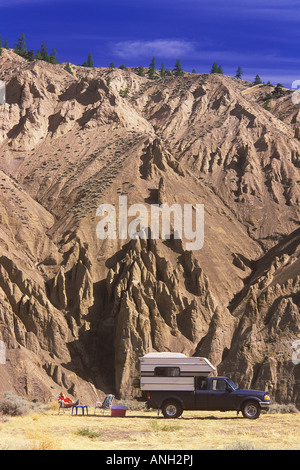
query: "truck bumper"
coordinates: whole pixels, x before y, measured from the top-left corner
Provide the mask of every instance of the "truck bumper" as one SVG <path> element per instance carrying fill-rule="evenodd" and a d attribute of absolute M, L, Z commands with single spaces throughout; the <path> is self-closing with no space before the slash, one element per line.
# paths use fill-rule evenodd
<path fill-rule="evenodd" d="M 261 407 L 262 408 L 266 408 L 271 405 L 272 405 L 272 402 L 270 401 L 265 401 L 267 402 L 261 401 L 259 403 Z"/>

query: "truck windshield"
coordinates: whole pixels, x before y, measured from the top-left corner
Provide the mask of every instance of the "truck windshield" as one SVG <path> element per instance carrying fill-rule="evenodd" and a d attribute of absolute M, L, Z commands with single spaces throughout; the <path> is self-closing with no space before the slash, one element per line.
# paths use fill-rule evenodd
<path fill-rule="evenodd" d="M 239 389 L 239 387 L 230 379 L 228 378 L 226 379 L 230 386 L 235 390 Z"/>

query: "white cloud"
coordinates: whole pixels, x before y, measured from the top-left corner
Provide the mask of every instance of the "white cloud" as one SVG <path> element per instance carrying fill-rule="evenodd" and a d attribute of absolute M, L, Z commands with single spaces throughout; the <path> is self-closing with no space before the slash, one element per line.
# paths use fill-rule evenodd
<path fill-rule="evenodd" d="M 191 54 L 194 49 L 193 43 L 185 40 L 171 39 L 156 39 L 147 41 L 143 40 L 122 41 L 117 43 L 113 46 L 113 51 L 115 55 L 124 58 L 135 58 L 147 56 L 151 57 L 156 56 L 167 58 L 181 58 Z"/>

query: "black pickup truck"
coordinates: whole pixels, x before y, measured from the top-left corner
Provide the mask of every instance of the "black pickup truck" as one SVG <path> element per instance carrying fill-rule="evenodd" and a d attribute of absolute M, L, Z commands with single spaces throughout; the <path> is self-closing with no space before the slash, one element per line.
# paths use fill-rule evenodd
<path fill-rule="evenodd" d="M 176 418 L 180 417 L 184 410 L 208 410 L 231 411 L 236 410 L 239 414 L 240 410 L 245 418 L 256 419 L 260 416 L 261 410 L 266 408 L 272 404 L 270 397 L 266 392 L 245 389 L 241 389 L 227 377 L 195 377 L 195 391 L 165 391 L 155 390 L 143 393 L 145 399 L 149 408 L 161 409 L 165 418 Z"/>

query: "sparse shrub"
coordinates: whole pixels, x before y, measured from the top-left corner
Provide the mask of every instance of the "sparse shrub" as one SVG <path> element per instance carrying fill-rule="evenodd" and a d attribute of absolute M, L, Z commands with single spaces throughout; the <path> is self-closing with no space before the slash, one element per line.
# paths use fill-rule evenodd
<path fill-rule="evenodd" d="M 272 110 L 271 109 L 270 104 L 270 100 L 266 100 L 263 106 L 264 109 L 268 111 Z"/>
<path fill-rule="evenodd" d="M 31 411 L 42 411 L 43 407 L 38 403 L 31 402 L 27 400 L 23 397 L 16 395 L 12 392 L 6 392 L 4 398 L 0 403 L 0 411 L 3 415 L 12 416 L 20 416 L 28 414 Z"/>
<path fill-rule="evenodd" d="M 64 69 L 68 72 L 73 75 L 73 72 L 70 66 L 70 63 L 67 63 L 64 67 Z"/>
<path fill-rule="evenodd" d="M 137 401 L 127 400 L 123 399 L 118 401 L 118 405 L 123 406 L 125 406 L 127 410 L 136 411 L 144 411 L 146 403 Z"/>
<path fill-rule="evenodd" d="M 126 87 L 126 89 L 121 89 L 119 92 L 120 96 L 126 98 L 128 97 L 130 89 L 129 87 Z"/>
<path fill-rule="evenodd" d="M 270 101 L 273 97 L 272 93 L 267 93 L 265 96 L 264 100 L 266 101 Z"/>
<path fill-rule="evenodd" d="M 18 396 L 11 392 L 6 392 L 4 399 L 0 403 L 0 412 L 5 415 L 14 416 L 18 416 L 27 414 L 34 406 L 33 402 L 31 404 L 23 397 Z"/>
<path fill-rule="evenodd" d="M 33 431 L 26 431 L 25 435 L 26 441 L 20 450 L 57 450 L 61 448 L 61 443 L 46 432 L 42 432 L 38 430 Z"/>
<path fill-rule="evenodd" d="M 237 451 L 244 450 L 248 451 L 251 450 L 263 450 L 259 448 L 258 448 L 253 444 L 250 442 L 245 442 L 237 441 L 237 442 L 231 445 L 229 445 L 225 446 L 224 450 L 239 450 Z"/>
<path fill-rule="evenodd" d="M 153 431 L 171 432 L 175 432 L 181 429 L 181 426 L 176 424 L 177 425 L 170 424 L 172 425 L 167 424 L 163 424 L 161 425 L 156 421 L 152 421 L 151 423 L 151 427 Z"/>
<path fill-rule="evenodd" d="M 89 439 L 98 438 L 101 436 L 100 433 L 97 432 L 87 428 L 81 428 L 76 431 L 76 434 L 81 436 L 91 438 Z"/>
<path fill-rule="evenodd" d="M 141 64 L 138 68 L 138 72 L 137 74 L 142 77 L 145 77 L 145 73 L 144 68 Z"/>
<path fill-rule="evenodd" d="M 267 414 L 277 414 L 281 413 L 282 414 L 295 413 L 299 413 L 299 411 L 294 404 L 272 404 L 267 411 Z"/>
<path fill-rule="evenodd" d="M 278 83 L 274 89 L 272 93 L 272 94 L 275 98 L 279 98 L 285 95 L 285 90 L 284 92 L 283 85 L 280 83 Z"/>

